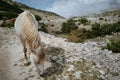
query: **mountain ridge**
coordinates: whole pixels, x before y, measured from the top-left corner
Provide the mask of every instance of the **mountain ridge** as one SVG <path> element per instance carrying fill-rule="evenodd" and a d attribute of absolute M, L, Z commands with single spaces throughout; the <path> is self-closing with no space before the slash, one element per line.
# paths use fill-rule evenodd
<path fill-rule="evenodd" d="M 17 12 L 19 15 L 22 11 L 27 10 L 31 12 L 36 15 L 38 15 L 38 16 L 43 18 L 44 19 L 52 19 L 56 18 L 54 19 L 61 18 L 65 18 L 53 12 L 46 11 L 38 9 L 33 8 L 26 5 L 22 3 L 16 1 L 8 0 L 0 0 L 0 5 L 1 3 L 0 8 L 0 12 L 3 11 L 16 12 Z"/>

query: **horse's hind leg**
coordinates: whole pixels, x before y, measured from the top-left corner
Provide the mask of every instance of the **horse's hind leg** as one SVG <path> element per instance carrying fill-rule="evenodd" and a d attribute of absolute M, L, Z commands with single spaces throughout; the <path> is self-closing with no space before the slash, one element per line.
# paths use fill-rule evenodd
<path fill-rule="evenodd" d="M 32 60 L 32 61 L 34 64 L 37 70 L 38 74 L 42 77 L 44 74 L 44 64 L 41 64 L 37 58 L 38 57 L 34 54 L 30 54 L 32 55 L 30 56 Z"/>
<path fill-rule="evenodd" d="M 25 41 L 20 37 L 20 40 L 23 46 L 24 55 L 25 59 L 25 61 L 24 65 L 26 66 L 30 65 L 30 61 L 28 61 L 27 54 L 27 50 Z"/>

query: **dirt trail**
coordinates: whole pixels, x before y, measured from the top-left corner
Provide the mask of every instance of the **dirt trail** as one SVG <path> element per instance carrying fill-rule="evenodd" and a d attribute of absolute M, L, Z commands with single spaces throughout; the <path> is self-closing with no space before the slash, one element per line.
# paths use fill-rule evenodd
<path fill-rule="evenodd" d="M 35 73 L 35 69 L 33 65 L 29 66 L 28 67 L 24 66 L 23 61 L 24 63 L 24 56 L 22 51 L 22 47 L 18 39 L 20 39 L 15 35 L 15 31 L 13 31 L 13 29 L 4 28 L 0 28 L 0 80 L 38 80 L 39 78 L 39 74 L 38 76 L 36 71 Z"/>
<path fill-rule="evenodd" d="M 11 67 L 9 67 L 10 63 L 10 54 L 8 50 L 6 49 L 8 48 L 6 44 L 7 43 L 9 42 L 9 37 L 6 35 L 8 34 L 6 30 L 7 29 L 2 29 L 1 27 L 0 32 L 0 80 L 4 80 L 11 79 L 11 73 L 10 75 L 11 72 L 9 68 Z"/>
<path fill-rule="evenodd" d="M 53 63 L 46 59 L 47 61 L 46 60 L 44 67 L 45 65 L 45 68 L 48 73 L 47 75 L 46 73 L 44 77 L 40 77 L 37 72 L 35 67 L 33 63 L 29 66 L 24 66 L 24 59 L 25 61 L 24 56 L 23 49 L 18 36 L 16 34 L 14 30 L 15 29 L 3 28 L 0 27 L 0 80 L 52 80 L 48 78 L 50 77 L 48 76 L 54 76 L 55 73 L 61 71 L 59 72 L 63 71 L 60 69 L 63 69 L 62 66 L 58 65 L 58 63 L 55 63 L 55 60 Z M 52 52 L 53 51 L 51 50 L 55 48 L 50 48 L 50 50 L 48 47 L 48 52 L 46 52 L 50 54 L 49 58 L 50 57 L 51 58 L 50 56 L 54 56 L 58 52 L 58 54 L 60 50 L 58 51 L 57 49 L 57 52 Z M 55 69 L 56 67 L 57 65 L 57 68 L 60 67 L 59 70 Z M 57 58 L 56 62 L 57 61 L 60 59 Z M 58 55 L 58 57 L 61 56 L 62 55 Z M 53 64 L 53 66 L 50 65 Z M 32 61 L 31 59 L 30 61 Z M 51 52 L 51 55 L 50 53 Z"/>

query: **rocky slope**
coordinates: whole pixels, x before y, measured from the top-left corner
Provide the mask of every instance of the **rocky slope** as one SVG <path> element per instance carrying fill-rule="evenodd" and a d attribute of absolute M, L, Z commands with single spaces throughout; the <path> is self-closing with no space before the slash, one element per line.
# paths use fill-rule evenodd
<path fill-rule="evenodd" d="M 112 53 L 112 51 L 105 50 L 101 50 L 101 46 L 106 45 L 106 44 L 112 36 L 107 36 L 98 42 L 98 40 L 88 40 L 87 42 L 83 43 L 76 43 L 68 42 L 68 40 L 64 38 L 56 37 L 53 35 L 48 34 L 43 32 L 39 32 L 42 42 L 46 49 L 46 55 L 47 57 L 45 65 L 46 70 L 44 70 L 48 73 L 46 74 L 42 77 L 40 77 L 37 73 L 35 66 L 32 64 L 29 66 L 24 66 L 24 55 L 22 49 L 23 49 L 18 37 L 15 32 L 13 28 L 7 28 L 7 26 L 3 27 L 4 26 L 0 26 L 0 80 L 119 80 L 120 78 L 120 53 Z M 65 22 L 70 19 L 64 19 L 63 17 L 53 14 L 49 12 L 37 10 L 24 5 L 25 6 L 21 5 L 18 6 L 22 6 L 21 9 L 26 10 L 26 9 L 34 13 L 35 15 L 42 16 L 42 21 L 38 21 L 47 25 L 50 33 L 57 31 L 60 31 L 63 22 Z M 88 25 L 78 24 L 79 20 L 82 17 L 76 17 L 71 19 L 76 20 L 76 24 L 81 28 L 91 29 L 91 24 L 96 22 L 101 24 L 108 23 L 112 23 L 116 22 L 120 20 L 119 11 L 118 9 L 117 11 L 101 15 L 85 17 L 86 18 L 92 22 Z M 7 1 L 12 5 L 9 1 L 11 0 L 4 0 L 2 1 Z M 0 25 L 5 21 L 1 20 Z"/>
<path fill-rule="evenodd" d="M 117 54 L 110 52 L 112 51 L 105 50 L 101 50 L 100 45 L 105 45 L 104 41 L 100 42 L 95 42 L 77 43 L 73 43 L 67 42 L 67 40 L 63 38 L 56 37 L 53 35 L 48 34 L 41 32 L 40 33 L 41 39 L 45 46 L 46 50 L 47 59 L 45 64 L 46 68 L 47 74 L 44 75 L 44 77 L 39 77 L 33 64 L 32 64 L 29 66 L 24 66 L 24 56 L 22 51 L 22 47 L 19 41 L 19 38 L 17 37 L 15 32 L 14 29 L 5 28 L 1 28 L 0 26 L 0 66 L 1 64 L 0 71 L 0 80 L 119 80 L 120 78 L 120 55 L 118 52 Z"/>

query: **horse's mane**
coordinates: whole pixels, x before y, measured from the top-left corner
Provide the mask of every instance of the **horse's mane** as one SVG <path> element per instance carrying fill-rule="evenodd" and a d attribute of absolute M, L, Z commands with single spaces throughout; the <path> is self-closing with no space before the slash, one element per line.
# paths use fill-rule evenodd
<path fill-rule="evenodd" d="M 26 11 L 23 13 L 23 16 L 22 20 L 23 18 L 22 22 L 23 20 L 22 24 L 23 25 L 22 28 L 23 33 L 22 31 L 23 35 L 23 36 L 27 43 L 31 49 L 35 49 L 39 47 L 40 47 L 41 41 L 40 42 L 40 37 L 38 31 L 37 27 L 38 29 L 37 20 L 36 22 L 35 18 L 30 12 Z"/>

